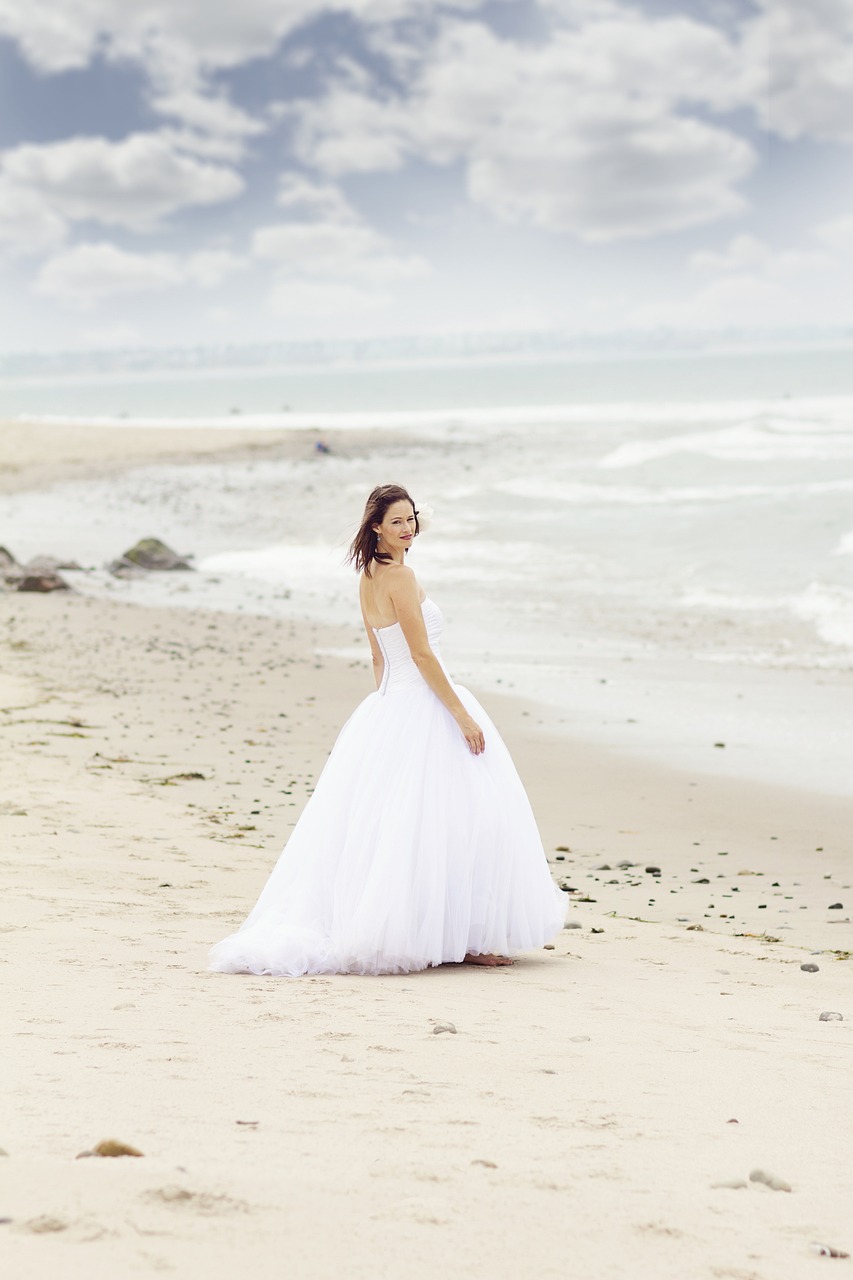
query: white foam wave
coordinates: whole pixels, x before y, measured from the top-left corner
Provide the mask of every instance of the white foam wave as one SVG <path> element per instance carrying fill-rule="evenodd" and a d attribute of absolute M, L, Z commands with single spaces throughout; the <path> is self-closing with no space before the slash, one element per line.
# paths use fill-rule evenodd
<path fill-rule="evenodd" d="M 853 397 L 827 397 L 785 401 L 783 410 L 778 401 L 623 402 L 464 407 L 416 410 L 289 412 L 191 416 L 147 416 L 26 414 L 15 417 L 17 422 L 68 427 L 98 426 L 119 429 L 148 428 L 152 429 L 303 430 L 344 430 L 466 427 L 488 429 L 498 426 L 507 427 L 566 423 L 644 425 L 736 424 L 761 420 L 790 424 L 806 434 L 813 419 L 822 422 L 826 430 L 850 433 L 853 420 Z M 643 447 L 663 448 L 667 440 L 642 442 Z M 698 440 L 701 436 L 676 436 L 672 441 Z M 611 462 L 606 465 L 630 465 L 634 463 Z"/>
<path fill-rule="evenodd" d="M 829 643 L 853 649 L 853 591 L 837 585 L 811 583 L 805 591 L 791 602 L 793 610 L 797 616 L 813 623 L 819 635 Z"/>
<path fill-rule="evenodd" d="M 706 609 L 725 614 L 734 612 L 758 614 L 783 610 L 813 625 L 820 638 L 832 645 L 853 649 L 853 591 L 840 585 L 813 582 L 803 591 L 796 595 L 760 596 L 732 594 L 710 590 L 697 589 L 683 594 L 678 602 L 682 607 Z"/>
<path fill-rule="evenodd" d="M 514 496 L 549 502 L 562 502 L 578 505 L 609 503 L 619 505 L 664 505 L 705 503 L 709 504 L 760 498 L 777 498 L 814 495 L 833 492 L 853 492 L 853 478 L 796 484 L 764 485 L 752 484 L 742 485 L 672 486 L 651 487 L 589 484 L 580 482 L 559 483 L 527 476 L 492 485 L 494 491 Z"/>
<path fill-rule="evenodd" d="M 759 414 L 713 431 L 683 432 L 676 435 L 626 442 L 601 459 L 599 465 L 604 468 L 620 468 L 636 466 L 678 453 L 695 453 L 726 461 L 767 461 L 776 459 L 794 461 L 844 459 L 853 458 L 853 413 L 848 409 L 842 416 L 834 412 L 809 418 Z"/>

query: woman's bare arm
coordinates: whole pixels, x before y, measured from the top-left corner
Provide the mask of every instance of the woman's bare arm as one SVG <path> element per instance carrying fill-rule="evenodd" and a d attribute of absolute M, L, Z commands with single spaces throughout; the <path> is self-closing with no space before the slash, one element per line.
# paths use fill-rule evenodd
<path fill-rule="evenodd" d="M 485 748 L 484 736 L 481 728 L 468 713 L 452 686 L 430 646 L 423 616 L 417 583 L 413 570 L 403 564 L 386 574 L 389 596 L 409 648 L 412 658 L 424 680 L 453 716 L 473 754 L 480 754 Z"/>

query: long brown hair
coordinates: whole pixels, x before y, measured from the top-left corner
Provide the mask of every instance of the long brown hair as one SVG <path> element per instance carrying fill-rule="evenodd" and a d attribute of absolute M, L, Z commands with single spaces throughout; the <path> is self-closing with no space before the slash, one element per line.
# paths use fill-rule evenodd
<path fill-rule="evenodd" d="M 399 485 L 389 484 L 375 487 L 368 496 L 360 526 L 349 548 L 348 561 L 352 563 L 357 572 L 363 571 L 367 577 L 371 577 L 371 566 L 373 562 L 388 563 L 392 559 L 388 554 L 378 551 L 378 537 L 372 526 L 382 523 L 386 512 L 390 506 L 399 501 L 406 501 L 411 504 L 415 517 L 415 537 L 420 531 L 417 511 L 413 500 L 407 490 Z"/>

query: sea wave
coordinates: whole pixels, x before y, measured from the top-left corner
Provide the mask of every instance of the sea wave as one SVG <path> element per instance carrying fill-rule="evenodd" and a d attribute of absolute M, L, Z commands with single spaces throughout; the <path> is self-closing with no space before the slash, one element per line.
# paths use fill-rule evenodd
<path fill-rule="evenodd" d="M 773 485 L 765 484 L 686 486 L 650 486 L 600 485 L 578 482 L 563 483 L 538 479 L 534 477 L 522 477 L 493 484 L 492 490 L 511 496 L 551 502 L 563 502 L 577 505 L 606 503 L 629 506 L 716 503 L 767 498 L 785 498 L 853 491 L 853 477 L 836 480 Z M 851 535 L 849 551 L 853 552 L 853 533 Z"/>
<path fill-rule="evenodd" d="M 799 404 L 797 413 L 790 416 L 764 413 L 754 414 L 730 425 L 710 431 L 684 432 L 674 435 L 625 442 L 600 460 L 600 467 L 612 469 L 637 466 L 679 453 L 696 453 L 724 461 L 829 460 L 853 458 L 853 405 L 834 403 L 820 412 L 804 413 L 805 405 Z"/>
<path fill-rule="evenodd" d="M 720 448 L 750 447 L 750 431 L 757 432 L 752 448 L 773 439 L 787 439 L 793 448 L 798 434 L 806 441 L 815 425 L 826 434 L 846 439 L 853 454 L 853 398 L 849 397 L 801 398 L 784 402 L 763 400 L 722 401 L 570 403 L 367 411 L 346 411 L 250 413 L 235 412 L 224 415 L 160 416 L 24 414 L 14 417 L 14 422 L 67 427 L 104 427 L 118 430 L 144 428 L 168 430 L 191 429 L 274 431 L 298 430 L 443 429 L 461 426 L 478 429 L 555 424 L 606 424 L 623 426 L 721 424 L 721 432 L 675 436 L 626 444 L 602 461 L 605 466 L 635 465 L 631 449 L 648 451 L 635 461 L 661 456 L 700 441 L 722 441 Z M 726 442 L 728 430 L 735 433 L 729 446 Z"/>

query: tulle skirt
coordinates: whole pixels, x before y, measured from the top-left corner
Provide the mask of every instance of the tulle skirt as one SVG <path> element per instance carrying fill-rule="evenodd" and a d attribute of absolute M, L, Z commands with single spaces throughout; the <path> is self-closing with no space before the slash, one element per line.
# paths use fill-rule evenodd
<path fill-rule="evenodd" d="M 238 931 L 211 948 L 210 968 L 223 972 L 286 976 L 327 973 L 387 974 L 409 972 L 463 959 L 466 953 L 509 954 L 542 946 L 561 928 L 565 917 L 565 895 L 554 885 L 527 796 L 507 749 L 486 712 L 466 688 L 454 685 L 455 691 L 485 733 L 486 750 L 473 756 L 448 710 L 423 681 L 412 687 L 367 696 L 343 727 L 311 796 L 253 910 Z"/>

